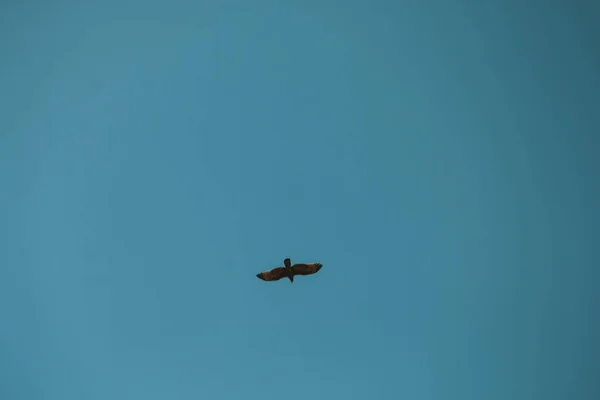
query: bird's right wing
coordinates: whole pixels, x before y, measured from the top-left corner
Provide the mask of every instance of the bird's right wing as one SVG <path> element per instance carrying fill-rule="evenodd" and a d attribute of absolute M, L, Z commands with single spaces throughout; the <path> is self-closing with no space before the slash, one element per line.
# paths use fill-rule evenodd
<path fill-rule="evenodd" d="M 287 272 L 285 268 L 283 267 L 278 267 L 268 271 L 262 272 L 256 275 L 259 278 L 265 281 L 276 281 L 281 279 L 287 276 Z"/>

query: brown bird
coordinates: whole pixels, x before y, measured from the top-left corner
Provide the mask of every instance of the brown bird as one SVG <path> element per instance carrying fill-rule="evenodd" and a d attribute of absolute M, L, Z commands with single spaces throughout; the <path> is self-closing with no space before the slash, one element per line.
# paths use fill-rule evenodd
<path fill-rule="evenodd" d="M 258 274 L 255 276 L 265 281 L 276 281 L 286 277 L 293 283 L 295 275 L 309 275 L 314 274 L 322 268 L 322 264 L 318 263 L 308 264 L 296 264 L 292 265 L 289 257 L 284 260 L 284 265 Z"/>

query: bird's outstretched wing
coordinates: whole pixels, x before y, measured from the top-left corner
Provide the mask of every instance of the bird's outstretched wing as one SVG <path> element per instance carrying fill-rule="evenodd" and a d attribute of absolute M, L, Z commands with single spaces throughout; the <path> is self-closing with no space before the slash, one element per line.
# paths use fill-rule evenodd
<path fill-rule="evenodd" d="M 296 264 L 292 267 L 295 274 L 296 275 L 309 275 L 313 274 L 317 272 L 322 268 L 322 264 L 318 263 L 314 263 L 312 264 Z"/>
<path fill-rule="evenodd" d="M 287 277 L 287 272 L 286 268 L 282 267 L 278 267 L 268 271 L 262 272 L 256 275 L 259 278 L 265 281 L 276 281 L 281 279 L 285 277 Z"/>

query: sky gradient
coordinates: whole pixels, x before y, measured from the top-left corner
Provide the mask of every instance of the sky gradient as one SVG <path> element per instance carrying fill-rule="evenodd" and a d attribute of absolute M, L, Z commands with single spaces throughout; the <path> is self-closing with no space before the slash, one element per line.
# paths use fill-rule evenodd
<path fill-rule="evenodd" d="M 422 400 L 597 400 L 600 396 L 599 250 L 600 246 L 600 90 L 599 3 L 590 1 L 343 1 L 237 1 L 32 1 L 2 1 L 0 16 L 0 400 L 154 400 L 165 399 L 248 400 L 391 399 Z M 317 275 L 272 283 L 260 281 L 254 274 L 281 264 L 284 258 L 325 264 Z"/>

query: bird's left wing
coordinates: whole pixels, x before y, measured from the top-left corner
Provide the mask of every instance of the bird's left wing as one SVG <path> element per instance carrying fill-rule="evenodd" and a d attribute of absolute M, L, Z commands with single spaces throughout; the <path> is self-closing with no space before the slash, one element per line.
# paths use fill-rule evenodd
<path fill-rule="evenodd" d="M 293 266 L 293 270 L 296 275 L 308 275 L 313 274 L 317 272 L 322 268 L 322 264 L 318 263 L 314 263 L 312 264 L 296 264 Z"/>

